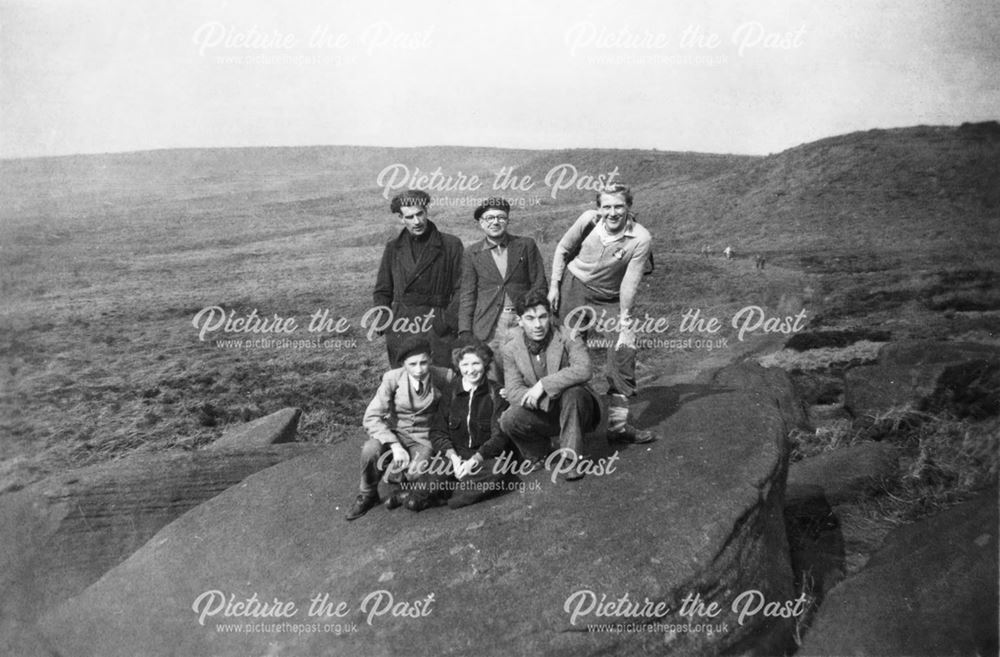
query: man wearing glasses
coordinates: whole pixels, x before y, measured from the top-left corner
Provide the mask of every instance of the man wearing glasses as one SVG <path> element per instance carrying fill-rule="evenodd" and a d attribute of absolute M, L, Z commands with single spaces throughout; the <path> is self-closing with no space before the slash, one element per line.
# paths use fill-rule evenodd
<path fill-rule="evenodd" d="M 565 322 L 575 326 L 574 314 L 588 313 L 617 319 L 620 334 L 615 347 L 608 349 L 606 371 L 609 388 L 608 439 L 645 444 L 657 438 L 650 431 L 637 429 L 628 422 L 629 399 L 637 394 L 635 333 L 631 326 L 633 322 L 632 309 L 642 276 L 650 265 L 651 235 L 636 219 L 631 210 L 633 198 L 629 187 L 615 182 L 596 195 L 597 209 L 584 212 L 563 236 L 556 248 L 548 297 L 551 304 Z"/>
<path fill-rule="evenodd" d="M 518 323 L 515 307 L 517 301 L 533 290 L 545 292 L 547 286 L 544 265 L 539 249 L 531 238 L 508 234 L 510 204 L 502 198 L 487 198 L 474 210 L 474 218 L 484 233 L 484 238 L 468 247 L 464 254 L 459 317 L 459 334 L 461 338 L 473 337 L 489 345 L 495 353 L 500 353 L 500 347 Z M 489 376 L 502 385 L 502 372 L 496 363 Z"/>
<path fill-rule="evenodd" d="M 377 277 L 373 297 L 375 307 L 388 307 L 392 310 L 393 325 L 385 331 L 386 345 L 390 366 L 397 367 L 400 345 L 416 333 L 430 341 L 433 364 L 445 367 L 451 366 L 451 348 L 456 335 L 463 246 L 460 238 L 440 232 L 429 216 L 430 195 L 421 190 L 407 190 L 391 199 L 390 211 L 400 217 L 403 228 L 398 237 L 386 243 Z"/>

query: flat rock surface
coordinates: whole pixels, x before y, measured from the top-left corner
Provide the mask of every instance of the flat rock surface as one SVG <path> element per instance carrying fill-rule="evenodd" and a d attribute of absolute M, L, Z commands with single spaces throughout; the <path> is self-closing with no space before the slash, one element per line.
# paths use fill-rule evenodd
<path fill-rule="evenodd" d="M 780 501 L 787 460 L 782 448 L 786 422 L 776 398 L 769 398 L 766 385 L 751 396 L 734 387 L 760 376 L 757 368 L 687 391 L 683 404 L 670 389 L 650 389 L 641 426 L 655 426 L 663 438 L 653 445 L 622 447 L 613 472 L 572 483 L 553 483 L 545 470 L 523 477 L 524 488 L 464 509 L 434 508 L 421 513 L 377 508 L 350 524 L 343 515 L 356 494 L 359 443 L 342 444 L 327 456 L 297 458 L 259 473 L 179 518 L 89 589 L 44 618 L 40 626 L 55 650 L 64 656 L 163 655 L 391 655 L 632 654 L 645 651 L 688 655 L 711 654 L 773 624 L 760 612 L 737 624 L 730 605 L 745 590 L 758 590 L 770 600 L 793 598 Z M 665 602 L 670 610 L 653 620 L 671 626 L 688 622 L 677 613 L 682 596 L 698 593 L 721 604 L 717 633 L 707 633 L 704 618 L 693 620 L 700 630 L 587 633 L 587 623 L 641 622 L 650 618 L 615 616 L 607 605 L 572 619 L 573 600 L 588 606 L 591 591 L 595 602 Z M 262 602 L 295 603 L 295 613 L 283 618 L 226 617 L 215 599 L 239 602 L 255 596 Z M 311 600 L 341 604 L 342 615 L 309 616 Z M 201 618 L 192 607 L 202 595 L 200 609 L 218 612 Z"/>
<path fill-rule="evenodd" d="M 861 572 L 837 585 L 826 597 L 798 655 L 808 656 L 847 655 L 910 656 L 997 655 L 998 603 L 998 525 L 997 492 L 994 488 L 980 497 L 893 532 Z"/>

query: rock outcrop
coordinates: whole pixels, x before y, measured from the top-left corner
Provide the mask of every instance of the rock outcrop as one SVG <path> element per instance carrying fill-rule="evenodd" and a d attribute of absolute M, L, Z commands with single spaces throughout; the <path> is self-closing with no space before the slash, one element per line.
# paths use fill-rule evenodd
<path fill-rule="evenodd" d="M 898 469 L 898 450 L 890 443 L 865 442 L 823 453 L 794 463 L 790 466 L 788 476 L 788 488 L 793 490 L 806 486 L 816 486 L 822 489 L 825 500 L 832 505 L 855 501 L 878 489 L 882 483 L 896 477 Z"/>
<path fill-rule="evenodd" d="M 324 450 L 318 445 L 294 444 L 245 449 L 188 452 L 138 453 L 123 459 L 62 473 L 0 498 L 0 526 L 7 528 L 0 536 L 0 635 L 11 641 L 25 633 L 42 611 L 79 593 L 135 551 L 172 520 L 256 472 L 287 459 Z M 295 430 L 286 420 L 280 428 L 285 433 Z M 265 418 L 257 433 L 272 427 Z M 4 654 L 25 654 L 24 649 Z"/>
<path fill-rule="evenodd" d="M 1000 409 L 1000 348 L 976 343 L 920 341 L 892 343 L 881 350 L 877 364 L 851 368 L 845 375 L 845 407 L 859 420 L 869 420 L 894 408 L 908 407 L 920 411 L 940 412 L 947 411 L 958 416 L 979 419 L 997 414 Z"/>
<path fill-rule="evenodd" d="M 297 408 L 286 408 L 279 411 L 227 431 L 218 439 L 205 448 L 213 450 L 243 450 L 259 447 L 264 447 L 274 444 L 294 442 L 299 421 L 301 417 L 301 410 Z"/>
<path fill-rule="evenodd" d="M 993 489 L 978 498 L 894 531 L 861 572 L 834 587 L 821 607 L 798 655 L 807 656 L 846 655 L 877 655 L 885 657 L 926 655 L 937 657 L 948 655 L 996 655 L 998 648 L 998 536 L 997 490 Z"/>
<path fill-rule="evenodd" d="M 700 393 L 657 422 L 660 442 L 623 448 L 602 477 L 592 473 L 577 483 L 554 482 L 544 469 L 522 477 L 523 488 L 459 511 L 438 507 L 419 513 L 378 508 L 349 524 L 343 514 L 356 493 L 358 444 L 335 445 L 329 453 L 290 460 L 258 473 L 178 518 L 127 560 L 81 594 L 45 616 L 40 627 L 58 654 L 77 656 L 210 654 L 381 655 L 601 655 L 642 653 L 704 655 L 727 650 L 780 653 L 795 618 L 780 618 L 779 609 L 791 610 L 795 599 L 782 514 L 782 497 L 787 465 L 786 431 L 796 415 L 787 378 L 746 365 L 723 369 Z M 704 605 L 718 604 L 717 616 L 682 617 L 679 606 L 697 595 Z M 246 617 L 256 604 L 236 605 L 249 599 L 273 606 L 267 617 Z M 649 397 L 646 417 L 654 416 L 663 397 Z M 589 624 L 616 626 L 609 632 L 587 632 Z M 637 625 L 659 623 L 651 632 Z"/>

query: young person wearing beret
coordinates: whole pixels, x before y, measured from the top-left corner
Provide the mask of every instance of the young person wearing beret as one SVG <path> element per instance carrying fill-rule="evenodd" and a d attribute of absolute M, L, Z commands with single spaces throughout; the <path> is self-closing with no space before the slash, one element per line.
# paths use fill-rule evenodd
<path fill-rule="evenodd" d="M 447 431 L 441 411 L 443 391 L 453 376 L 452 370 L 431 365 L 431 345 L 425 338 L 414 336 L 401 343 L 398 352 L 398 367 L 385 373 L 374 397 L 365 411 L 363 425 L 369 436 L 361 450 L 361 471 L 359 493 L 346 516 L 346 520 L 354 520 L 379 504 L 378 483 L 387 464 L 390 478 L 397 479 L 407 475 L 415 479 L 422 462 L 426 462 L 433 453 L 433 444 L 446 438 Z M 392 453 L 391 464 L 383 454 L 388 451 Z"/>

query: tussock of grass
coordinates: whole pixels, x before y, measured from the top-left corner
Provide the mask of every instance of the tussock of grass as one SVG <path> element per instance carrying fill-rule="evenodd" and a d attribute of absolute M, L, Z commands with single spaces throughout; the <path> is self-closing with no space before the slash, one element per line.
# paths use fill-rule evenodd
<path fill-rule="evenodd" d="M 946 418 L 936 418 L 910 429 L 902 439 L 908 454 L 896 491 L 886 491 L 889 496 L 903 505 L 903 510 L 911 515 L 921 515 L 964 499 L 969 493 L 994 484 L 998 474 L 998 445 L 1000 441 L 1000 421 L 996 418 L 990 421 L 977 423 Z"/>
<path fill-rule="evenodd" d="M 764 368 L 777 367 L 787 371 L 804 371 L 825 369 L 835 365 L 860 364 L 876 360 L 879 352 L 886 343 L 861 340 L 846 347 L 838 348 L 828 347 L 813 349 L 802 352 L 789 349 L 785 349 L 762 356 L 758 361 Z"/>
<path fill-rule="evenodd" d="M 833 423 L 829 426 L 819 427 L 813 433 L 794 428 L 789 435 L 789 440 L 791 448 L 790 458 L 791 462 L 795 462 L 858 443 L 863 441 L 860 434 L 851 430 L 851 422 L 847 420 L 842 420 Z"/>
<path fill-rule="evenodd" d="M 871 515 L 895 524 L 913 520 L 928 515 L 964 500 L 976 492 L 995 484 L 1000 470 L 1000 418 L 995 417 L 979 422 L 923 412 L 906 407 L 900 407 L 873 417 L 873 424 L 883 441 L 891 442 L 900 448 L 900 467 L 897 477 L 883 483 L 882 490 L 861 505 Z M 790 436 L 793 461 L 864 442 L 872 428 L 856 428 L 844 421 L 818 430 L 813 434 L 796 430 Z"/>

